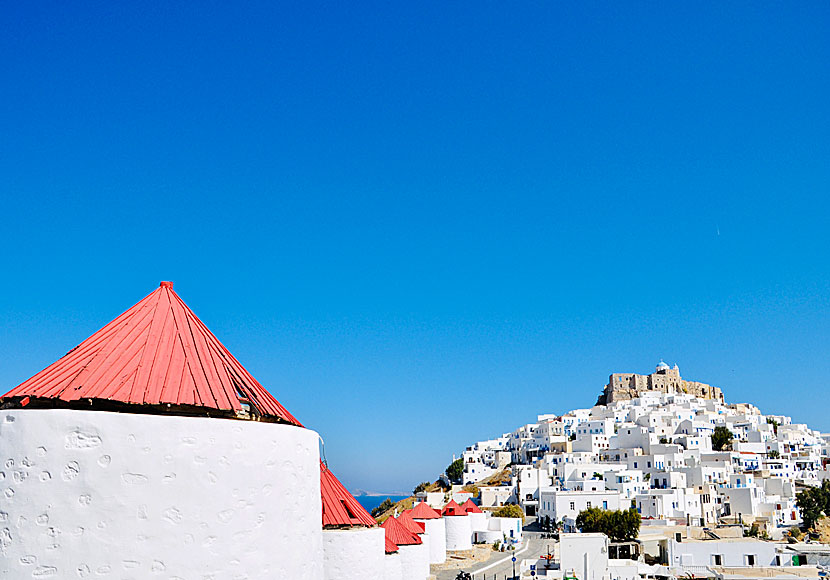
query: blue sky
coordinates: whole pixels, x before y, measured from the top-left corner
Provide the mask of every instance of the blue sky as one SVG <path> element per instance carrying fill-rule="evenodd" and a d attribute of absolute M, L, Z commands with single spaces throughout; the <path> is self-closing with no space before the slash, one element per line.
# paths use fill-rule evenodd
<path fill-rule="evenodd" d="M 25 380 L 169 278 L 182 297 L 263 384 L 301 420 L 324 436 L 329 463 L 347 486 L 392 492 L 435 477 L 468 443 L 512 429 L 542 413 L 592 405 L 611 372 L 649 372 L 661 358 L 680 365 L 683 376 L 722 386 L 729 401 L 748 400 L 830 432 L 823 396 L 830 373 L 830 268 L 830 190 L 830 6 L 826 3 L 559 3 L 448 5 L 444 3 L 247 3 L 42 3 L 9 4 L 0 26 L 3 59 L 0 155 L 3 254 L 0 293 L 0 391 Z"/>

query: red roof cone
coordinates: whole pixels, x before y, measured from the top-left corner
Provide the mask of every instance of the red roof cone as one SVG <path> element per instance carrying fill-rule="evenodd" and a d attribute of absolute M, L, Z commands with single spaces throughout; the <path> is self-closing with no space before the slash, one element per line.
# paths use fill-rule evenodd
<path fill-rule="evenodd" d="M 404 545 L 420 545 L 422 541 L 420 537 L 406 529 L 398 520 L 393 517 L 389 517 L 381 526 L 385 529 L 385 535 L 388 540 L 399 546 Z"/>
<path fill-rule="evenodd" d="M 430 507 L 424 502 L 419 502 L 411 511 L 413 519 L 418 520 L 438 519 L 442 516 L 437 511 Z"/>
<path fill-rule="evenodd" d="M 398 551 L 399 547 L 393 542 L 389 538 L 387 533 L 385 536 L 385 553 L 390 554 Z"/>
<path fill-rule="evenodd" d="M 141 405 L 159 406 L 156 411 L 162 410 L 182 414 L 203 414 L 207 410 L 218 416 L 243 417 L 247 416 L 302 426 L 266 389 L 255 380 L 173 291 L 171 282 L 162 282 L 160 287 L 87 339 L 56 362 L 10 391 L 0 399 L 0 403 L 17 403 L 30 396 L 30 405 L 80 407 L 79 402 L 99 403 L 99 408 L 142 413 Z"/>
<path fill-rule="evenodd" d="M 442 512 L 442 516 L 466 516 L 467 512 L 453 500 L 450 500 L 445 506 Z"/>
<path fill-rule="evenodd" d="M 417 534 L 423 534 L 425 531 L 425 525 L 414 520 L 412 516 L 412 510 L 404 510 L 397 518 L 399 522 L 411 532 Z"/>
<path fill-rule="evenodd" d="M 469 497 L 460 507 L 467 513 L 483 513 L 481 509 L 476 505 L 472 501 Z"/>
<path fill-rule="evenodd" d="M 322 522 L 323 528 L 336 528 L 362 526 L 371 527 L 376 526 L 376 521 L 348 491 L 321 460 L 320 464 L 321 478 Z"/>

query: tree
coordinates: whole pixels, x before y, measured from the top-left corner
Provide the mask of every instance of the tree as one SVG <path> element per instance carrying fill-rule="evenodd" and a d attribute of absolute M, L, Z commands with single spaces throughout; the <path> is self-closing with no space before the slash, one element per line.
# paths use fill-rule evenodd
<path fill-rule="evenodd" d="M 422 482 L 417 485 L 413 490 L 413 494 L 417 494 L 421 492 L 426 490 L 426 488 L 430 485 L 429 482 Z"/>
<path fill-rule="evenodd" d="M 390 498 L 385 498 L 383 502 L 376 507 L 371 510 L 371 516 L 376 517 L 388 510 L 392 508 L 394 504 L 393 503 Z"/>
<path fill-rule="evenodd" d="M 499 508 L 493 512 L 494 517 L 516 518 L 520 518 L 524 523 L 524 515 L 523 511 L 521 507 L 517 505 L 506 505 Z"/>
<path fill-rule="evenodd" d="M 446 474 L 451 482 L 460 482 L 463 476 L 464 466 L 463 459 L 459 458 L 451 463 L 446 469 Z"/>
<path fill-rule="evenodd" d="M 815 487 L 809 488 L 797 494 L 796 499 L 796 503 L 799 508 L 804 525 L 808 529 L 812 528 L 817 521 L 825 514 L 830 513 L 830 481 L 825 480 L 820 487 Z"/>
<path fill-rule="evenodd" d="M 804 526 L 808 529 L 812 528 L 821 516 L 822 512 L 820 505 L 820 498 L 816 492 L 819 488 L 810 488 L 797 494 L 796 498 L 796 502 L 802 518 Z"/>
<path fill-rule="evenodd" d="M 602 474 L 598 472 L 594 472 L 592 478 L 593 479 L 599 480 L 603 480 L 603 476 Z"/>
<path fill-rule="evenodd" d="M 576 525 L 583 533 L 602 533 L 615 541 L 627 541 L 634 540 L 638 537 L 641 521 L 640 516 L 636 509 L 620 510 L 605 510 L 598 508 L 589 508 L 584 510 L 577 516 Z"/>
<path fill-rule="evenodd" d="M 771 424 L 773 427 L 774 433 L 777 437 L 777 432 L 779 424 L 778 421 L 770 417 L 767 417 L 766 420 L 767 424 Z"/>
<path fill-rule="evenodd" d="M 715 451 L 722 451 L 731 444 L 734 436 L 730 430 L 724 426 L 717 426 L 711 436 L 712 446 Z"/>
<path fill-rule="evenodd" d="M 780 453 L 776 450 L 772 450 L 767 454 L 770 459 L 776 459 L 780 458 Z"/>

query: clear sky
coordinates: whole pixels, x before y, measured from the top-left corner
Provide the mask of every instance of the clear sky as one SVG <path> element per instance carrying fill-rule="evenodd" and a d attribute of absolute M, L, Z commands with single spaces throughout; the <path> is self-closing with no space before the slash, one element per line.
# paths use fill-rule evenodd
<path fill-rule="evenodd" d="M 680 365 L 683 376 L 723 387 L 728 401 L 748 401 L 830 432 L 826 400 L 830 375 L 830 5 L 826 2 L 711 2 L 346 3 L 106 2 L 7 2 L 0 25 L 0 202 L 2 257 L 0 273 L 0 386 L 4 392 L 43 368 L 166 280 L 288 410 L 324 436 L 329 463 L 347 486 L 383 491 L 404 490 L 436 475 L 471 442 L 508 431 L 540 414 L 591 406 L 611 372 L 650 372 L 661 358 Z"/>

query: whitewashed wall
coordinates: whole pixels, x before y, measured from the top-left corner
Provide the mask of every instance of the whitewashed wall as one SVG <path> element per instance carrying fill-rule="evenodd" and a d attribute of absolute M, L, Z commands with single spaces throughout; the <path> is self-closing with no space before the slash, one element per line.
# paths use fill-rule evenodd
<path fill-rule="evenodd" d="M 428 552 L 424 545 L 405 545 L 399 546 L 399 553 L 401 557 L 402 576 L 402 580 L 425 580 L 429 574 L 424 572 L 424 563 L 426 560 L 428 569 Z"/>
<path fill-rule="evenodd" d="M 485 511 L 481 513 L 471 513 L 467 516 L 471 519 L 470 520 L 471 529 L 473 532 L 478 531 L 484 531 L 489 529 L 488 522 L 488 515 Z"/>
<path fill-rule="evenodd" d="M 474 531 L 475 541 L 478 543 L 484 543 L 491 544 L 497 541 L 502 542 L 503 540 L 503 534 L 501 531 L 490 530 L 486 531 Z"/>
<path fill-rule="evenodd" d="M 509 540 L 512 538 L 519 542 L 521 542 L 523 538 L 522 527 L 522 520 L 519 518 L 495 517 L 490 517 L 488 521 L 488 530 L 498 530 Z"/>
<path fill-rule="evenodd" d="M 398 553 L 393 553 L 391 554 L 386 554 L 384 560 L 384 580 L 402 580 L 403 576 L 402 567 L 402 556 Z"/>
<path fill-rule="evenodd" d="M 444 516 L 442 519 L 444 520 L 446 529 L 446 547 L 447 551 L 455 551 L 468 550 L 472 549 L 472 532 L 469 514 L 464 516 Z"/>
<path fill-rule="evenodd" d="M 419 564 L 424 577 L 428 577 L 430 574 L 430 562 L 431 540 L 430 536 L 426 533 L 418 534 L 422 541 L 419 554 Z"/>
<path fill-rule="evenodd" d="M 385 580 L 384 574 L 385 546 L 385 530 L 381 528 L 353 528 L 340 530 L 323 530 L 324 573 L 323 580 Z"/>
<path fill-rule="evenodd" d="M 158 578 L 185 580 L 196 578 L 300 579 L 321 580 L 323 563 L 318 438 L 315 432 L 294 426 L 222 419 L 124 414 L 88 411 L 23 409 L 0 412 L 0 578 Z"/>
<path fill-rule="evenodd" d="M 424 524 L 426 533 L 429 537 L 429 550 L 430 554 L 429 559 L 430 564 L 436 564 L 446 562 L 446 531 L 443 517 L 424 520 L 414 520 Z"/>

